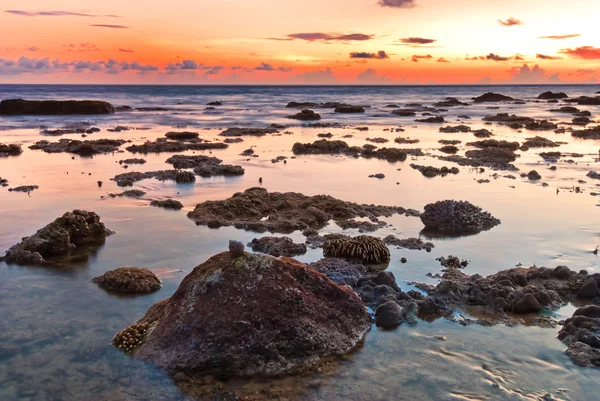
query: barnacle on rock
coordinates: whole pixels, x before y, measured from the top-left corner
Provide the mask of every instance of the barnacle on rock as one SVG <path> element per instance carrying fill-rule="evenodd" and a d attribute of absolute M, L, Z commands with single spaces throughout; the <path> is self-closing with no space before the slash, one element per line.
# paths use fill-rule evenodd
<path fill-rule="evenodd" d="M 390 252 L 384 241 L 376 237 L 363 235 L 355 237 L 344 237 L 327 240 L 323 247 L 323 252 L 326 257 L 335 257 L 359 260 L 363 263 L 386 263 L 390 261 Z"/>
<path fill-rule="evenodd" d="M 140 346 L 144 342 L 148 328 L 148 323 L 143 323 L 141 324 L 135 324 L 131 325 L 122 331 L 116 334 L 112 341 L 112 345 L 116 348 L 120 349 L 124 352 L 131 354 L 135 352 L 136 348 Z"/>
<path fill-rule="evenodd" d="M 189 171 L 182 170 L 178 170 L 176 174 L 176 182 L 179 183 L 190 183 L 195 182 L 196 178 L 194 173 Z"/>

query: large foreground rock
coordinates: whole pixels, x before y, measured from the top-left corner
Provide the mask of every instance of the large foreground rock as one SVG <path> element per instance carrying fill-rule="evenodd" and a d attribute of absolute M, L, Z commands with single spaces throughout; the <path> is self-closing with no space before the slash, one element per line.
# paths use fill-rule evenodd
<path fill-rule="evenodd" d="M 107 236 L 113 233 L 105 227 L 96 213 L 82 210 L 74 210 L 65 214 L 46 226 L 30 237 L 26 237 L 19 243 L 10 248 L 6 253 L 4 260 L 9 263 L 13 263 L 25 265 L 51 264 L 54 257 L 66 256 L 75 251 L 88 245 L 101 245 Z"/>
<path fill-rule="evenodd" d="M 574 363 L 580 366 L 595 367 L 600 367 L 600 305 L 589 305 L 584 307 L 579 308 L 574 312 L 573 316 L 565 321 L 563 327 L 558 334 L 558 338 L 568 345 L 566 353 Z"/>
<path fill-rule="evenodd" d="M 88 100 L 78 101 L 73 100 L 61 101 L 50 100 L 38 101 L 32 101 L 20 99 L 9 99 L 0 101 L 0 115 L 57 115 L 80 114 L 78 115 L 107 114 L 114 113 L 114 108 L 110 103 L 103 101 Z"/>
<path fill-rule="evenodd" d="M 488 230 L 501 223 L 500 220 L 494 217 L 488 212 L 483 211 L 482 209 L 466 201 L 445 200 L 430 204 L 425 206 L 425 210 L 420 217 L 426 229 L 439 233 L 455 235 L 470 234 L 475 234 L 485 230 Z"/>
<path fill-rule="evenodd" d="M 135 337 L 135 346 L 125 348 L 138 359 L 148 361 L 165 370 L 172 375 L 180 372 L 191 376 L 210 375 L 225 377 L 245 377 L 259 375 L 276 375 L 295 372 L 317 363 L 324 358 L 343 354 L 351 350 L 359 343 L 370 326 L 370 317 L 358 296 L 349 288 L 340 286 L 308 266 L 293 259 L 247 254 L 234 259 L 228 251 L 214 256 L 194 269 L 183 281 L 173 296 L 152 306 L 140 321 L 115 337 L 114 345 L 123 346 L 121 339 L 130 333 Z"/>

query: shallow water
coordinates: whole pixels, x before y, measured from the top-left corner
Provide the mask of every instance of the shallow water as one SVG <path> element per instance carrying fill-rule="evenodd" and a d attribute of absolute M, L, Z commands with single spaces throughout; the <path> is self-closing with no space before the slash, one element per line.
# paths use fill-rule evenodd
<path fill-rule="evenodd" d="M 181 111 L 119 113 L 91 120 L 102 132 L 90 135 L 88 139 L 123 138 L 138 142 L 161 137 L 179 123 L 199 132 L 202 138 L 216 140 L 221 128 L 285 123 L 293 134 L 249 139 L 211 153 L 229 164 L 243 165 L 246 175 L 233 178 L 199 178 L 191 186 L 145 179 L 133 186 L 148 193 L 140 199 L 100 197 L 124 191 L 109 179 L 122 172 L 168 169 L 167 153 L 142 155 L 149 163 L 124 170 L 117 161 L 134 156 L 128 152 L 84 158 L 28 150 L 27 146 L 41 139 L 59 140 L 39 135 L 41 125 L 56 128 L 85 117 L 0 117 L 0 143 L 24 143 L 23 155 L 0 159 L 0 177 L 8 179 L 10 187 L 35 184 L 41 188 L 28 194 L 0 190 L 0 253 L 67 211 L 77 208 L 96 211 L 108 227 L 116 232 L 95 254 L 65 270 L 0 265 L 0 400 L 179 400 L 185 397 L 162 372 L 121 354 L 108 345 L 114 334 L 141 317 L 150 305 L 171 295 L 188 271 L 214 254 L 226 249 L 228 239 L 248 241 L 261 235 L 225 227 L 217 230 L 196 226 L 185 214 L 201 201 L 223 199 L 258 184 L 259 176 L 269 191 L 327 194 L 348 201 L 404 206 L 421 210 L 426 203 L 449 198 L 469 200 L 502 220 L 502 225 L 474 236 L 430 239 L 436 246 L 431 252 L 392 249 L 390 268 L 405 289 L 410 281 L 436 283 L 424 274 L 442 270 L 435 258 L 452 254 L 471 261 L 465 273 L 488 275 L 517 264 L 553 267 L 564 264 L 575 270 L 600 271 L 600 259 L 591 253 L 600 242 L 599 197 L 591 196 L 600 182 L 586 177 L 588 170 L 600 171 L 599 155 L 600 141 L 575 140 L 568 134 L 519 132 L 500 126 L 486 126 L 499 139 L 520 140 L 537 135 L 568 143 L 557 150 L 585 154 L 573 163 L 559 162 L 557 171 L 549 170 L 534 148 L 522 153 L 516 164 L 523 173 L 535 168 L 544 178 L 535 184 L 524 179 L 491 178 L 492 170 L 479 174 L 460 166 L 460 174 L 428 179 L 409 167 L 410 163 L 454 166 L 428 156 L 393 164 L 377 159 L 356 159 L 343 156 L 301 156 L 274 165 L 270 159 L 281 155 L 290 157 L 294 142 L 313 142 L 319 132 L 332 132 L 335 140 L 352 133 L 349 144 L 363 145 L 367 137 L 385 137 L 393 141 L 383 146 L 419 147 L 431 155 L 438 155 L 439 139 L 461 139 L 461 155 L 467 142 L 476 140 L 471 133 L 439 134 L 439 126 L 414 123 L 414 118 L 374 117 L 386 113 L 385 105 L 413 102 L 431 104 L 449 95 L 464 101 L 492 89 L 484 87 L 345 88 L 267 87 L 128 87 L 0 86 L 0 98 L 96 98 L 137 107 L 153 106 L 186 109 Z M 595 400 L 600 389 L 600 371 L 575 367 L 563 353 L 565 346 L 555 338 L 558 328 L 461 326 L 446 320 L 405 325 L 391 332 L 373 328 L 358 351 L 322 376 L 236 384 L 261 389 L 268 396 L 292 389 L 290 400 L 543 400 L 547 392 L 562 400 Z M 493 87 L 494 91 L 529 101 L 524 105 L 505 104 L 492 111 L 481 105 L 453 108 L 446 114 L 447 124 L 456 125 L 459 114 L 472 116 L 461 123 L 483 128 L 481 116 L 503 112 L 568 121 L 567 116 L 546 111 L 557 106 L 531 101 L 548 87 Z M 106 294 L 89 280 L 121 265 L 145 267 L 157 272 L 164 285 L 156 294 L 133 298 L 121 298 Z M 289 101 L 338 101 L 375 106 L 362 115 L 339 116 L 324 110 L 322 122 L 338 122 L 352 126 L 369 126 L 369 131 L 306 128 L 284 117 L 294 111 L 283 107 Z M 394 225 L 373 235 L 418 236 L 423 225 L 418 218 L 397 216 L 385 220 Z M 176 198 L 185 205 L 184 211 L 174 212 L 148 206 L 150 199 Z M 596 92 L 593 86 L 552 87 L 572 96 Z M 205 114 L 203 105 L 212 100 L 224 101 L 217 114 Z M 417 145 L 396 145 L 392 139 L 398 136 L 420 139 Z M 114 125 L 151 128 L 112 133 L 105 129 Z M 311 250 L 297 259 L 308 262 L 321 258 L 321 250 Z M 238 154 L 252 146 L 260 157 L 247 159 Z M 570 316 L 573 306 L 556 311 L 557 319 Z M 333 222 L 321 232 L 342 231 Z M 367 177 L 373 173 L 385 173 L 383 181 Z M 402 125 L 407 132 L 382 131 Z M 480 178 L 490 178 L 488 185 L 475 183 Z M 595 117 L 600 107 L 587 106 Z M 299 233 L 291 234 L 297 242 L 305 238 Z M 579 185 L 581 194 L 569 191 Z"/>

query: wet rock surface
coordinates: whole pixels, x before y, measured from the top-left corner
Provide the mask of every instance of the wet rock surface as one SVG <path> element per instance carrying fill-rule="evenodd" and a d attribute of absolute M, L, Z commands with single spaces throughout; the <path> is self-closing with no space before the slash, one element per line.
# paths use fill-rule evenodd
<path fill-rule="evenodd" d="M 165 137 L 169 139 L 176 140 L 188 140 L 195 139 L 199 137 L 199 134 L 196 132 L 184 131 L 180 132 L 170 131 L 165 134 Z"/>
<path fill-rule="evenodd" d="M 8 249 L 3 259 L 5 262 L 26 265 L 42 265 L 53 264 L 53 258 L 68 256 L 89 245 L 99 246 L 104 243 L 106 237 L 112 234 L 100 221 L 100 217 L 95 213 L 82 210 L 75 210 L 67 212 L 61 217 L 39 230 L 33 235 L 25 238 L 19 243 Z"/>
<path fill-rule="evenodd" d="M 33 150 L 41 150 L 47 153 L 68 153 L 77 154 L 81 156 L 87 157 L 99 154 L 112 153 L 119 151 L 120 146 L 128 142 L 124 140 L 107 139 L 91 140 L 83 140 L 85 141 L 66 139 L 61 139 L 57 142 L 50 142 L 45 140 L 39 141 L 28 147 Z"/>
<path fill-rule="evenodd" d="M 296 230 L 303 230 L 309 228 L 319 229 L 324 227 L 329 220 L 345 220 L 357 217 L 368 217 L 375 220 L 381 216 L 389 217 L 394 214 L 402 214 L 406 211 L 403 207 L 370 205 L 364 205 L 343 201 L 326 195 L 308 196 L 302 194 L 290 192 L 286 193 L 270 192 L 263 188 L 254 187 L 235 194 L 229 199 L 218 201 L 207 201 L 197 205 L 194 211 L 188 213 L 188 217 L 200 225 L 206 225 L 211 228 L 217 228 L 223 226 L 231 226 L 257 232 L 267 232 L 290 233 Z"/>
<path fill-rule="evenodd" d="M 513 98 L 505 95 L 494 93 L 489 92 L 477 97 L 476 97 L 472 100 L 476 103 L 495 102 L 511 101 L 514 100 Z"/>
<path fill-rule="evenodd" d="M 370 326 L 370 318 L 361 301 L 351 289 L 339 286 L 319 272 L 293 259 L 247 254 L 234 259 L 228 251 L 214 256 L 193 270 L 182 282 L 173 296 L 152 306 L 138 324 L 148 324 L 148 329 L 134 355 L 136 359 L 148 361 L 172 375 L 182 373 L 194 376 L 207 375 L 230 377 L 268 376 L 294 372 L 312 367 L 325 358 L 338 356 L 350 351 L 359 343 Z"/>
<path fill-rule="evenodd" d="M 23 185 L 25 186 L 20 186 L 13 188 L 9 188 L 9 192 L 20 192 L 29 193 L 37 189 L 39 189 L 39 186 L 35 185 Z"/>
<path fill-rule="evenodd" d="M 425 229 L 434 232 L 453 235 L 475 234 L 483 231 L 488 230 L 501 223 L 501 222 L 489 213 L 474 205 L 466 201 L 445 200 L 429 204 L 425 206 L 424 211 L 420 216 L 421 220 L 425 226 Z"/>
<path fill-rule="evenodd" d="M 110 198 L 123 197 L 128 197 L 135 198 L 140 197 L 146 194 L 146 192 L 139 190 L 134 189 L 132 190 L 128 190 L 117 194 L 111 193 L 108 195 Z"/>
<path fill-rule="evenodd" d="M 571 318 L 564 321 L 562 329 L 558 332 L 558 338 L 565 343 L 568 347 L 565 352 L 576 365 L 587 367 L 600 367 L 600 305 L 587 305 L 576 310 Z"/>
<path fill-rule="evenodd" d="M 223 176 L 236 176 L 243 175 L 246 171 L 240 166 L 222 164 L 222 160 L 215 157 L 212 157 L 200 155 L 189 156 L 185 155 L 174 155 L 165 162 L 171 164 L 177 169 L 186 168 L 193 168 L 195 173 L 202 177 Z"/>
<path fill-rule="evenodd" d="M 50 115 L 87 114 L 91 115 L 96 114 L 107 114 L 114 113 L 114 108 L 110 103 L 102 101 L 88 100 L 79 101 L 71 100 L 64 101 L 48 100 L 41 101 L 17 99 L 9 99 L 0 101 L 0 115 Z"/>
<path fill-rule="evenodd" d="M 111 179 L 116 182 L 118 186 L 122 187 L 131 186 L 136 182 L 141 180 L 154 178 L 160 181 L 172 180 L 175 181 L 177 176 L 178 170 L 158 170 L 160 171 L 138 172 L 131 172 L 119 174 Z"/>
<path fill-rule="evenodd" d="M 130 267 L 123 267 L 108 271 L 102 275 L 94 278 L 92 281 L 102 288 L 112 293 L 121 294 L 146 294 L 158 291 L 161 287 L 161 282 L 155 274 L 149 270 L 144 268 Z"/>
<path fill-rule="evenodd" d="M 329 141 L 331 140 L 322 139 L 311 143 L 294 143 L 292 150 L 295 155 L 316 154 L 344 154 L 349 156 L 384 159 L 390 162 L 406 161 L 407 155 L 420 156 L 424 155 L 420 149 L 382 148 L 377 149 L 374 145 L 367 144 L 362 147 L 354 146 L 349 146 L 345 141 L 337 140 Z"/>
<path fill-rule="evenodd" d="M 567 94 L 563 92 L 557 92 L 555 93 L 551 91 L 546 91 L 538 96 L 538 99 L 546 100 L 553 99 L 561 99 L 568 98 Z"/>
<path fill-rule="evenodd" d="M 459 173 L 459 169 L 455 167 L 449 168 L 445 166 L 439 168 L 431 166 L 426 166 L 414 164 L 411 164 L 410 167 L 421 172 L 422 175 L 430 178 L 438 176 L 442 176 L 443 177 L 449 174 L 455 175 Z"/>
<path fill-rule="evenodd" d="M 407 249 L 412 250 L 425 250 L 429 253 L 435 246 L 433 243 L 424 241 L 419 238 L 410 237 L 410 238 L 400 239 L 392 235 L 389 235 L 383 239 L 385 243 L 391 246 L 395 246 L 399 248 Z"/>
<path fill-rule="evenodd" d="M 277 257 L 282 256 L 290 257 L 305 254 L 307 250 L 306 244 L 300 243 L 294 243 L 292 239 L 288 237 L 271 237 L 254 238 L 248 245 L 254 252 L 258 252 Z"/>
<path fill-rule="evenodd" d="M 299 120 L 303 121 L 320 120 L 321 118 L 320 114 L 308 109 L 304 109 L 298 113 L 289 116 L 286 118 Z"/>
<path fill-rule="evenodd" d="M 487 140 L 476 141 L 467 143 L 467 146 L 472 146 L 478 148 L 500 148 L 504 149 L 517 150 L 521 145 L 517 141 L 510 142 L 505 140 L 485 139 Z"/>
<path fill-rule="evenodd" d="M 226 149 L 229 145 L 225 143 L 217 142 L 205 142 L 199 139 L 191 140 L 185 142 L 181 141 L 170 141 L 166 138 L 160 138 L 153 142 L 148 141 L 140 145 L 132 145 L 126 148 L 129 152 L 136 153 L 141 153 L 145 154 L 150 153 L 154 153 L 171 152 L 169 153 L 181 152 L 189 150 L 203 150 L 222 149 Z"/>
<path fill-rule="evenodd" d="M 0 143 L 0 157 L 15 156 L 16 156 L 20 155 L 23 151 L 20 144 L 6 144 Z"/>

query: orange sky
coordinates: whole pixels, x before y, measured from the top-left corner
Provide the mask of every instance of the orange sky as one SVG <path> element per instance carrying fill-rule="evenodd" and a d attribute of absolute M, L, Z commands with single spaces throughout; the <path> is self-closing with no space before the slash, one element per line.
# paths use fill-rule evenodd
<path fill-rule="evenodd" d="M 600 13 L 600 1 L 580 0 L 460 0 L 289 0 L 278 2 L 271 0 L 184 0 L 163 2 L 108 0 L 83 7 L 81 0 L 62 0 L 51 2 L 44 0 L 3 0 L 0 16 L 0 83 L 178 83 L 201 84 L 377 84 L 544 83 L 595 82 L 600 79 L 600 38 L 597 33 L 597 18 Z"/>

